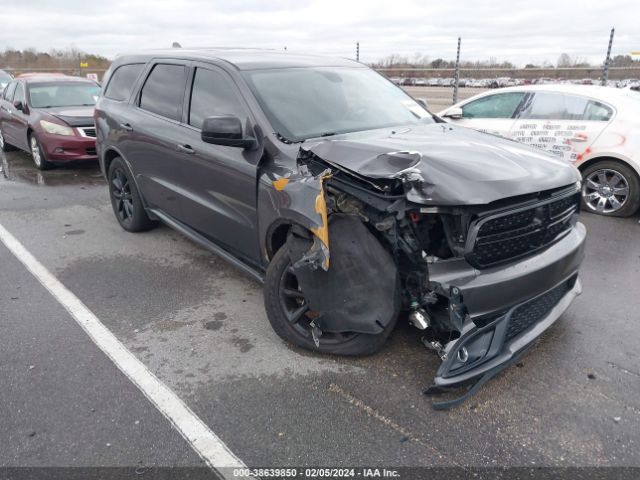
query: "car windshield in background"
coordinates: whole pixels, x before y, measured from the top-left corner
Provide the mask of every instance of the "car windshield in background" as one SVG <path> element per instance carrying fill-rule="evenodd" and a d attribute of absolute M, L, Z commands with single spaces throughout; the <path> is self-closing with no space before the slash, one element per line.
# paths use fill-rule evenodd
<path fill-rule="evenodd" d="M 309 138 L 402 125 L 435 122 L 430 113 L 399 88 L 372 70 L 361 68 L 338 68 L 318 67 L 246 71 L 244 75 L 255 96 L 277 132 L 287 139 L 293 141 L 301 141 Z"/>
<path fill-rule="evenodd" d="M 96 84 L 75 82 L 73 83 L 51 82 L 53 83 L 34 84 L 29 87 L 30 105 L 35 108 L 42 108 L 80 106 L 94 106 L 97 100 L 100 92 L 100 87 Z"/>

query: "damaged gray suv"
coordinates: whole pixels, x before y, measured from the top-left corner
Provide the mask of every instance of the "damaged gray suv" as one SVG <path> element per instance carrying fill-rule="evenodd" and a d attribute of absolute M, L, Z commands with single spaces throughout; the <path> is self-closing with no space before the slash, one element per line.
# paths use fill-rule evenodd
<path fill-rule="evenodd" d="M 566 310 L 581 288 L 577 273 L 584 254 L 585 227 L 576 221 L 580 203 L 580 174 L 573 166 L 515 142 L 447 124 L 376 72 L 354 61 L 253 50 L 174 50 L 118 57 L 104 78 L 104 90 L 96 106 L 97 150 L 117 220 L 126 231 L 149 230 L 161 220 L 264 283 L 265 306 L 270 323 L 281 338 L 305 348 L 330 354 L 361 355 L 375 352 L 385 341 L 399 318 L 410 322 L 425 345 L 437 352 L 442 361 L 430 393 L 461 385 L 476 387 L 510 363 Z"/>

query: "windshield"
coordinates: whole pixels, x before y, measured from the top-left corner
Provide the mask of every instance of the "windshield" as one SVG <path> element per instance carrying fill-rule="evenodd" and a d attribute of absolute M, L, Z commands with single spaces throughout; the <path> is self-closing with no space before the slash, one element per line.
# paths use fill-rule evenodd
<path fill-rule="evenodd" d="M 69 82 L 65 83 L 60 82 L 58 83 L 52 83 L 34 84 L 29 87 L 30 105 L 35 108 L 65 107 L 70 106 L 94 106 L 97 100 L 100 92 L 100 87 L 91 83 L 73 83 Z"/>
<path fill-rule="evenodd" d="M 276 131 L 289 141 L 301 141 L 309 138 L 409 124 L 434 122 L 432 115 L 402 90 L 372 70 L 365 68 L 354 68 L 319 67 L 315 68 L 296 68 L 248 71 L 244 73 L 245 78 Z"/>

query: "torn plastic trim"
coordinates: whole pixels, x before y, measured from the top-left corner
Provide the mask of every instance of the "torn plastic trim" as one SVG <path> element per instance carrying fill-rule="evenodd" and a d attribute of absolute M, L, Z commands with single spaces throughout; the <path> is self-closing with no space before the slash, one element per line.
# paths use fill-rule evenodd
<path fill-rule="evenodd" d="M 542 333 L 550 327 L 564 312 L 578 295 L 583 291 L 579 278 L 574 273 L 575 282 L 571 288 L 550 311 L 533 326 L 522 334 L 506 342 L 501 337 L 509 321 L 508 314 L 504 315 L 493 323 L 482 328 L 476 328 L 472 324 L 468 326 L 469 330 L 459 339 L 446 346 L 447 356 L 440 367 L 435 378 L 434 384 L 423 391 L 425 395 L 443 394 L 466 388 L 466 392 L 457 398 L 441 402 L 435 402 L 431 405 L 437 410 L 447 409 L 459 405 L 479 390 L 481 386 L 501 372 L 518 361 L 529 348 L 533 346 Z M 492 334 L 491 344 L 498 342 L 497 354 L 492 354 L 490 350 L 486 355 L 487 359 L 479 362 L 471 368 L 446 375 L 447 370 L 457 361 L 459 351 L 466 345 L 480 336 Z M 564 281 L 570 282 L 571 278 Z M 502 333 L 497 330 L 502 329 Z"/>
<path fill-rule="evenodd" d="M 326 272 L 329 268 L 330 264 L 329 237 L 329 230 L 327 208 L 325 196 L 324 182 L 332 176 L 330 170 L 327 170 L 318 177 L 319 187 L 319 191 L 315 201 L 315 210 L 321 219 L 321 225 L 315 228 L 311 228 L 311 232 L 315 235 L 317 240 L 320 242 L 317 246 L 322 254 L 321 266 Z M 313 243 L 316 245 L 317 241 Z"/>
<path fill-rule="evenodd" d="M 331 268 L 327 270 L 317 268 L 314 264 L 318 257 L 318 249 L 314 247 L 317 237 L 301 227 L 292 228 L 285 247 L 288 251 L 293 270 L 313 317 L 314 325 L 323 332 L 380 334 L 397 320 L 401 305 L 399 277 L 394 259 L 357 215 L 334 213 L 330 219 L 332 242 Z"/>
<path fill-rule="evenodd" d="M 423 394 L 429 396 L 448 393 L 464 388 L 467 390 L 459 397 L 448 400 L 431 403 L 434 410 L 447 410 L 463 403 L 476 393 L 487 382 L 520 359 L 532 345 L 531 344 L 524 347 L 521 351 L 517 352 L 514 356 L 504 363 L 500 364 L 485 372 L 474 381 L 470 380 L 462 382 L 458 385 L 446 386 L 433 385 L 423 390 Z"/>
<path fill-rule="evenodd" d="M 283 177 L 279 177 L 271 179 L 274 206 L 282 218 L 288 218 L 293 223 L 299 223 L 311 232 L 314 236 L 313 246 L 305 257 L 304 261 L 324 270 L 329 270 L 330 261 L 328 215 L 326 200 L 325 182 L 332 177 L 332 170 L 327 168 L 315 175 L 311 174 L 308 170 L 300 169 L 298 173 Z"/>
<path fill-rule="evenodd" d="M 461 337 L 457 340 L 446 345 L 448 359 L 440 366 L 435 379 L 437 385 L 449 385 L 468 380 L 479 375 L 504 362 L 514 355 L 526 345 L 538 338 L 548 327 L 556 321 L 582 291 L 582 287 L 578 277 L 576 272 L 553 288 L 567 286 L 567 290 L 554 306 L 531 325 L 515 336 L 508 336 L 507 332 L 514 311 L 537 299 L 548 293 L 549 291 L 515 306 L 489 324 L 479 327 L 472 323 L 467 324 Z M 464 347 L 468 348 L 469 358 L 467 362 L 461 362 L 457 359 L 459 350 Z"/>

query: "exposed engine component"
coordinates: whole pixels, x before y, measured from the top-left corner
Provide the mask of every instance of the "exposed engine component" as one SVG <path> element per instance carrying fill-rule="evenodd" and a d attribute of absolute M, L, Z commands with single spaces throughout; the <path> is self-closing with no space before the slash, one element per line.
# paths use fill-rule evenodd
<path fill-rule="evenodd" d="M 421 330 L 425 330 L 430 327 L 430 320 L 427 312 L 420 308 L 412 310 L 408 318 L 409 323 L 417 328 Z"/>
<path fill-rule="evenodd" d="M 425 347 L 436 352 L 442 361 L 446 360 L 447 356 L 446 348 L 444 347 L 442 343 L 436 340 L 431 340 L 425 336 L 426 337 L 422 337 L 422 341 Z"/>
<path fill-rule="evenodd" d="M 447 201 L 440 203 L 434 177 L 442 172 L 420 169 L 421 152 L 395 151 L 372 155 L 370 150 L 358 148 L 351 142 L 336 140 L 301 147 L 298 158 L 299 174 L 317 193 L 312 203 L 304 205 L 310 213 L 318 214 L 309 230 L 318 238 L 291 235 L 287 241 L 294 272 L 314 314 L 311 333 L 315 346 L 319 349 L 321 334 L 354 332 L 381 335 L 393 328 L 394 310 L 383 309 L 397 299 L 396 312 L 403 308 L 410 324 L 423 332 L 422 343 L 440 357 L 442 363 L 436 376 L 436 385 L 426 390 L 428 394 L 446 392 L 476 377 L 476 381 L 460 399 L 434 404 L 434 408 L 449 408 L 466 398 L 512 360 L 493 367 L 483 359 L 516 354 L 500 347 L 505 337 L 500 329 L 512 322 L 500 289 L 491 290 L 491 284 L 504 285 L 506 281 L 496 281 L 496 272 L 481 272 L 487 265 L 523 257 L 533 252 L 537 244 L 520 240 L 521 230 L 526 227 L 527 235 L 545 245 L 573 232 L 578 245 L 566 259 L 575 270 L 581 261 L 580 232 L 571 230 L 580 195 L 573 185 L 546 192 L 524 193 L 508 200 L 492 199 L 499 187 L 494 181 L 486 185 L 489 195 L 475 196 L 472 203 Z M 542 274 L 522 264 L 517 273 L 537 286 L 516 286 L 510 296 L 521 302 L 533 290 L 552 287 Z M 567 225 L 553 231 L 540 221 L 562 219 Z M 458 176 L 447 178 L 460 192 L 465 183 Z M 341 270 L 328 268 L 329 250 L 332 264 Z M 347 164 L 337 160 L 343 157 L 350 159 Z M 536 310 L 535 319 L 544 315 Z M 483 374 L 474 376 L 476 369 Z"/>

